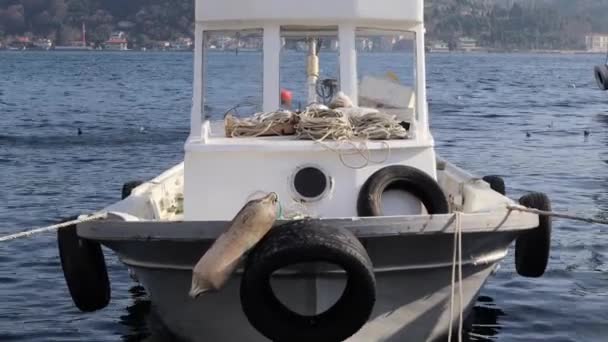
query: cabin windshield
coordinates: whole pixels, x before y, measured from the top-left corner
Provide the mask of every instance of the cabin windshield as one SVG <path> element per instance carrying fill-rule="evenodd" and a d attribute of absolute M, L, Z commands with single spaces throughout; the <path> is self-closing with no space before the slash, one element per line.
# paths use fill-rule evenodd
<path fill-rule="evenodd" d="M 358 104 L 363 107 L 382 108 L 383 111 L 394 113 L 403 120 L 410 122 L 414 114 L 415 102 L 416 61 L 415 56 L 415 32 L 406 31 L 382 30 L 366 28 L 357 28 L 356 35 L 358 90 Z"/>
<path fill-rule="evenodd" d="M 281 97 L 280 102 L 282 108 L 295 110 L 302 109 L 312 103 L 320 103 L 327 104 L 340 89 L 338 77 L 339 75 L 338 28 L 334 26 L 318 27 L 283 26 L 281 31 L 280 80 Z"/>
<path fill-rule="evenodd" d="M 302 110 L 314 103 L 329 104 L 341 90 L 340 71 L 340 44 L 337 26 L 280 26 L 279 64 L 274 70 L 264 70 L 264 55 L 263 51 L 264 33 L 263 29 L 233 30 L 210 30 L 204 32 L 203 83 L 203 117 L 211 119 L 222 119 L 227 112 L 239 117 L 247 117 L 262 111 L 264 107 L 264 73 L 278 73 L 279 90 L 276 94 L 278 101 L 271 101 L 272 105 L 278 104 L 281 109 Z M 415 119 L 416 55 L 415 32 L 358 27 L 355 31 L 354 41 L 357 79 L 357 98 L 351 101 L 361 107 L 373 108 L 396 116 L 399 121 L 411 122 Z M 347 49 L 341 53 L 354 53 Z"/>
<path fill-rule="evenodd" d="M 203 117 L 215 119 L 222 118 L 225 113 L 232 111 L 241 116 L 248 116 L 262 109 L 263 87 L 263 30 L 237 30 L 205 31 L 203 38 L 204 42 L 203 81 Z"/>

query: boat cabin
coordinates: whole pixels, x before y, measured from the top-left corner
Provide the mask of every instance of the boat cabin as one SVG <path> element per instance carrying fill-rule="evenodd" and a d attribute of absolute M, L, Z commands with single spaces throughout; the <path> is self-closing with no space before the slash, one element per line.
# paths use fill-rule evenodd
<path fill-rule="evenodd" d="M 230 220 L 249 198 L 257 192 L 277 192 L 286 213 L 290 210 L 315 217 L 357 217 L 357 194 L 369 176 L 382 167 L 395 164 L 414 166 L 436 179 L 436 164 L 432 137 L 429 131 L 426 97 L 423 0 L 354 0 L 332 1 L 261 0 L 255 1 L 231 0 L 196 0 L 196 14 L 193 97 L 190 134 L 185 145 L 184 176 L 184 220 Z M 291 112 L 298 113 L 328 105 L 338 97 L 347 99 L 352 110 L 381 112 L 389 115 L 407 131 L 407 136 L 396 139 L 369 139 L 358 136 L 349 139 L 303 138 L 296 131 L 289 134 L 250 134 L 242 136 L 227 135 L 226 118 L 245 120 L 261 113 Z M 413 196 L 398 212 L 402 214 L 420 213 L 423 207 Z"/>

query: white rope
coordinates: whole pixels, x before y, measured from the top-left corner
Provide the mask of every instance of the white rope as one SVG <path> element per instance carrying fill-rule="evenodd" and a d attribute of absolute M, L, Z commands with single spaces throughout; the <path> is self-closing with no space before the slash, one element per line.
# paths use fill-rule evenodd
<path fill-rule="evenodd" d="M 408 137 L 408 131 L 395 120 L 395 116 L 380 112 L 372 112 L 367 114 L 351 116 L 350 120 L 353 126 L 354 135 L 361 138 L 373 140 L 404 139 Z"/>
<path fill-rule="evenodd" d="M 458 335 L 458 341 L 462 342 L 463 322 L 463 312 L 464 308 L 463 301 L 462 270 L 462 228 L 461 217 L 462 213 L 456 210 L 454 222 L 456 226 L 454 231 L 453 248 L 453 258 L 451 284 L 450 307 L 450 314 L 448 336 L 448 342 L 452 342 L 452 328 L 454 320 L 454 312 L 455 290 L 457 284 L 459 288 L 459 312 Z M 458 283 L 456 283 L 456 274 L 457 264 L 458 266 Z"/>
<path fill-rule="evenodd" d="M 296 129 L 297 136 L 301 139 L 311 139 L 328 150 L 338 154 L 340 160 L 343 165 L 352 169 L 360 169 L 369 165 L 370 163 L 381 164 L 387 161 L 390 157 L 391 151 L 390 146 L 386 141 L 381 142 L 386 146 L 386 155 L 382 160 L 378 161 L 373 160 L 371 156 L 371 152 L 366 143 L 370 135 L 375 137 L 386 136 L 385 128 L 382 133 L 378 133 L 371 128 L 365 132 L 366 137 L 357 142 L 352 138 L 357 138 L 350 119 L 343 112 L 337 110 L 309 107 L 304 112 L 299 115 L 299 119 Z M 363 158 L 364 162 L 359 165 L 353 165 L 346 162 L 344 156 L 357 155 Z M 334 148 L 329 144 L 324 142 L 327 138 L 337 142 L 338 146 Z M 362 128 L 363 122 L 369 123 L 371 116 L 367 119 L 359 121 L 358 124 Z M 345 150 L 341 147 L 345 144 L 350 145 L 352 148 Z"/>
<path fill-rule="evenodd" d="M 309 139 L 317 141 L 322 141 L 328 138 L 337 141 L 349 139 L 354 136 L 351 124 L 346 115 L 339 111 L 331 109 L 326 109 L 311 107 L 307 107 L 303 112 L 299 114 L 299 120 L 296 126 L 296 133 L 298 138 L 303 139 Z"/>
<path fill-rule="evenodd" d="M 102 212 L 94 214 L 82 219 L 77 219 L 49 226 L 34 229 L 22 232 L 4 236 L 0 237 L 0 242 L 2 242 L 24 237 L 28 237 L 35 234 L 40 233 L 57 230 L 72 225 L 90 221 L 107 217 L 107 213 Z"/>
<path fill-rule="evenodd" d="M 550 211 L 545 211 L 537 209 L 527 207 L 519 205 L 507 205 L 507 209 L 510 210 L 532 213 L 543 216 L 550 216 L 567 219 L 599 224 L 608 225 L 608 220 L 600 219 L 596 219 L 578 216 L 569 214 L 561 213 Z"/>
<path fill-rule="evenodd" d="M 286 110 L 279 110 L 272 112 L 262 112 L 254 114 L 252 117 L 244 118 L 237 118 L 230 116 L 226 116 L 225 122 L 227 131 L 231 137 L 258 137 L 266 134 L 283 135 L 282 129 L 293 127 L 295 116 L 293 112 Z"/>

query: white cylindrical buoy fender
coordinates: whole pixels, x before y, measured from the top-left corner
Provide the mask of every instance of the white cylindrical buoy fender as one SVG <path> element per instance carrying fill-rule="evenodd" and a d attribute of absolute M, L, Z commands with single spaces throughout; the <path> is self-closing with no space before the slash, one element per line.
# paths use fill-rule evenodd
<path fill-rule="evenodd" d="M 272 227 L 276 219 L 276 212 L 278 197 L 276 193 L 271 193 L 262 198 L 249 201 L 237 214 L 232 221 L 230 226 L 213 244 L 206 252 L 193 269 L 192 283 L 189 295 L 194 298 L 205 292 L 214 291 L 221 289 L 235 269 L 244 254 L 261 240 Z"/>

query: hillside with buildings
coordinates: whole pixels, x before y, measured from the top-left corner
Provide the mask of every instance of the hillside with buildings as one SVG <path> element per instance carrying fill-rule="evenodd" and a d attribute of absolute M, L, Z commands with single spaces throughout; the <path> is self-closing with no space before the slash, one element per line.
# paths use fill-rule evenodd
<path fill-rule="evenodd" d="M 49 48 L 53 46 L 86 46 L 92 48 L 106 48 L 122 50 L 135 48 L 188 50 L 192 47 L 193 17 L 193 0 L 0 0 L 0 46 L 18 48 Z M 428 39 L 431 50 L 475 50 L 481 48 L 489 50 L 590 50 L 599 51 L 608 49 L 608 0 L 425 0 L 425 13 Z"/>
<path fill-rule="evenodd" d="M 427 0 L 425 4 L 425 13 L 428 37 L 431 41 L 444 43 L 451 48 L 478 46 L 492 49 L 509 50 L 566 50 L 607 49 L 598 45 L 588 46 L 590 39 L 586 36 L 597 35 L 590 41 L 599 41 L 600 37 L 608 34 L 608 0 L 437 0 Z"/>

